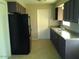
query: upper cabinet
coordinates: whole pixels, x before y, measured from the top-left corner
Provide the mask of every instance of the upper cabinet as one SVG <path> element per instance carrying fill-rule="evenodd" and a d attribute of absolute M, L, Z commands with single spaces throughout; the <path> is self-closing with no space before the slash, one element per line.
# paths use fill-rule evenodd
<path fill-rule="evenodd" d="M 64 6 L 64 20 L 67 21 L 69 20 L 69 15 L 70 17 L 69 12 L 69 1 L 65 3 Z"/>
<path fill-rule="evenodd" d="M 64 4 L 64 20 L 67 21 L 78 23 L 79 13 L 79 9 L 78 4 L 79 6 L 79 0 L 70 0 Z"/>
<path fill-rule="evenodd" d="M 8 2 L 8 12 L 15 12 L 25 14 L 26 13 L 26 9 L 18 3 L 16 2 Z"/>
<path fill-rule="evenodd" d="M 73 12 L 74 16 L 74 22 L 78 23 L 79 21 L 78 22 L 79 18 L 79 0 L 74 0 L 74 4 L 73 2 L 74 8 L 73 7 L 74 10 L 74 14 Z"/>
<path fill-rule="evenodd" d="M 70 0 L 69 3 L 69 16 L 70 22 L 75 22 L 74 17 L 74 12 L 73 14 L 74 10 L 74 2 L 73 4 L 74 0 Z"/>

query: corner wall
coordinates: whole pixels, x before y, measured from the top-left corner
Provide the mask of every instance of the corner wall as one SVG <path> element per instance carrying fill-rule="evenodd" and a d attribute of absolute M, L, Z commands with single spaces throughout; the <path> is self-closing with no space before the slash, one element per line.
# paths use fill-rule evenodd
<path fill-rule="evenodd" d="M 27 12 L 30 17 L 31 25 L 31 35 L 33 40 L 37 39 L 37 16 L 36 9 L 35 5 L 26 5 L 26 14 Z"/>
<path fill-rule="evenodd" d="M 7 3 L 5 0 L 1 1 L 0 2 L 0 59 L 7 58 L 10 56 L 11 56 L 10 42 L 9 30 L 8 17 Z"/>

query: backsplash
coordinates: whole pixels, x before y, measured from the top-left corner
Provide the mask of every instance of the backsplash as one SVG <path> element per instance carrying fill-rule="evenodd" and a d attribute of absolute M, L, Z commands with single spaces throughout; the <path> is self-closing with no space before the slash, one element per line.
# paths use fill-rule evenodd
<path fill-rule="evenodd" d="M 71 22 L 65 21 L 63 21 L 63 25 L 66 29 L 79 33 L 79 24 Z"/>
<path fill-rule="evenodd" d="M 57 20 L 50 20 L 49 22 L 49 26 L 58 26 L 59 24 Z"/>

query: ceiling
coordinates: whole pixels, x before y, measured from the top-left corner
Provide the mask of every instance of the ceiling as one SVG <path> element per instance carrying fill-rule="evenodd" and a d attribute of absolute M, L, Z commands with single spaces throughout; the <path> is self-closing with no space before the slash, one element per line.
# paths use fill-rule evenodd
<path fill-rule="evenodd" d="M 26 0 L 26 3 L 29 4 L 41 3 L 53 3 L 57 1 L 58 0 Z"/>
<path fill-rule="evenodd" d="M 47 4 L 54 3 L 58 0 L 6 0 L 9 1 L 15 1 L 19 3 L 24 6 L 26 6 L 26 4 Z"/>
<path fill-rule="evenodd" d="M 58 0 L 7 0 L 10 1 L 18 1 L 23 2 L 27 4 L 31 4 L 42 3 L 53 3 L 57 1 Z"/>

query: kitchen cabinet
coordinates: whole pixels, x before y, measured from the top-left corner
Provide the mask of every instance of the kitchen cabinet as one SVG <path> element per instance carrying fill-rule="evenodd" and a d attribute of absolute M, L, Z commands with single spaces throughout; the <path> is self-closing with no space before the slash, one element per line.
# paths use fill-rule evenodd
<path fill-rule="evenodd" d="M 59 54 L 61 56 L 62 56 L 63 59 L 65 58 L 65 53 L 64 55 L 65 51 L 65 40 L 61 37 L 54 31 L 51 29 L 50 30 L 50 38 L 51 42 L 55 45 L 54 46 Z"/>
<path fill-rule="evenodd" d="M 8 2 L 8 12 L 12 12 L 24 14 L 26 13 L 26 9 L 18 3 L 16 2 Z"/>
<path fill-rule="evenodd" d="M 66 21 L 78 23 L 79 13 L 79 9 L 78 4 L 79 6 L 79 0 L 70 0 L 64 4 L 64 20 Z"/>
<path fill-rule="evenodd" d="M 74 13 L 73 15 L 74 9 L 74 5 L 73 4 L 74 0 L 70 0 L 64 4 L 64 20 L 67 21 L 74 22 L 74 17 L 73 19 Z"/>
<path fill-rule="evenodd" d="M 70 22 L 75 22 L 74 17 L 74 12 L 73 14 L 74 10 L 74 0 L 70 0 L 69 3 L 69 18 Z"/>
<path fill-rule="evenodd" d="M 79 6 L 79 0 L 74 0 L 74 22 L 78 23 L 79 15 L 79 9 L 78 4 Z"/>
<path fill-rule="evenodd" d="M 64 19 L 65 21 L 69 21 L 69 15 L 70 17 L 69 10 L 69 1 L 65 3 L 64 6 Z"/>
<path fill-rule="evenodd" d="M 64 36 L 61 36 L 61 34 L 59 34 L 56 32 L 54 32 L 56 31 L 51 28 L 50 31 L 50 37 L 51 41 L 54 45 L 54 46 L 56 49 L 58 53 L 61 57 L 63 59 L 79 59 L 79 55 L 78 57 L 79 53 L 79 39 L 78 37 L 76 41 L 76 38 L 74 39 L 67 39 L 63 38 L 66 36 L 62 37 Z M 79 34 L 78 33 L 78 35 L 79 35 Z"/>
<path fill-rule="evenodd" d="M 51 36 L 50 34 L 51 40 L 53 43 L 56 49 L 58 48 L 58 43 L 57 36 L 56 36 L 54 31 L 50 30 Z"/>

